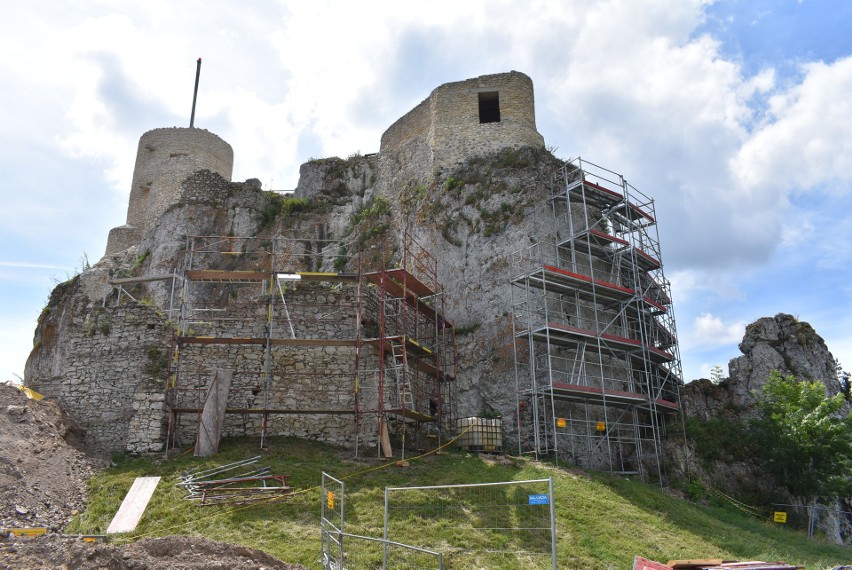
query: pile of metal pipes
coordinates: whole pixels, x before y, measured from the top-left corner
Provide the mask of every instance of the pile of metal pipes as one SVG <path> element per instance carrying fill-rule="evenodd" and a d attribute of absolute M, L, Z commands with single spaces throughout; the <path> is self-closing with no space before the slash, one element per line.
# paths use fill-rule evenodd
<path fill-rule="evenodd" d="M 255 465 L 262 457 L 256 457 L 206 469 L 200 469 L 184 472 L 178 485 L 187 491 L 187 499 L 197 501 L 202 505 L 214 505 L 219 504 L 236 505 L 256 503 L 278 498 L 293 493 L 294 489 L 286 484 L 290 475 L 274 475 L 269 468 Z"/>

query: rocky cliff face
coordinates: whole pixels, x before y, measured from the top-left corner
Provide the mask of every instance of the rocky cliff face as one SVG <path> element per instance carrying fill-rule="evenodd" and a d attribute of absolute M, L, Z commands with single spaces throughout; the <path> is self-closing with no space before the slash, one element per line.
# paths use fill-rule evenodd
<path fill-rule="evenodd" d="M 742 354 L 729 362 L 730 376 L 717 384 L 705 379 L 696 380 L 681 388 L 681 398 L 688 424 L 694 422 L 706 441 L 692 441 L 684 448 L 679 442 L 669 441 L 667 450 L 679 477 L 700 479 L 707 487 L 757 503 L 771 497 L 776 501 L 787 493 L 775 487 L 769 475 L 741 443 L 748 420 L 755 415 L 755 395 L 759 394 L 773 369 L 784 375 L 794 375 L 799 381 L 814 381 L 824 383 L 828 397 L 841 392 L 842 387 L 837 377 L 836 364 L 824 341 L 810 325 L 789 314 L 778 314 L 774 317 L 764 317 L 749 325 L 739 346 Z M 852 538 L 852 520 L 842 512 L 850 510 L 850 500 L 840 500 L 835 504 L 819 507 L 820 516 L 817 524 L 834 543 L 848 543 Z M 842 413 L 849 414 L 852 406 L 848 403 Z M 805 512 L 808 506 L 800 505 L 801 512 Z M 785 502 L 794 503 L 794 499 L 789 497 Z"/>
<path fill-rule="evenodd" d="M 801 381 L 818 381 L 825 384 L 827 396 L 835 395 L 841 391 L 834 358 L 823 340 L 808 323 L 801 321 L 789 314 L 778 314 L 774 317 L 764 317 L 747 326 L 743 340 L 739 345 L 742 355 L 731 360 L 729 364 L 729 376 L 717 385 L 704 378 L 688 384 L 680 391 L 687 417 L 705 419 L 723 417 L 746 418 L 752 416 L 755 400 L 754 393 L 759 393 L 772 371 L 777 370 L 783 375 L 793 375 Z"/>

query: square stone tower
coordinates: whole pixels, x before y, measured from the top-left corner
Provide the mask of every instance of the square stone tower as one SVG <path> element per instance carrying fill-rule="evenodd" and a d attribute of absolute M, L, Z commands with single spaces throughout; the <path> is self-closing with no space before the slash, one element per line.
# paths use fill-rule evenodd
<path fill-rule="evenodd" d="M 543 137 L 536 131 L 533 82 L 527 75 L 516 71 L 511 71 L 444 84 L 434 89 L 426 99 L 387 129 L 381 139 L 380 156 L 398 162 L 419 177 L 426 177 L 436 169 L 451 167 L 462 160 L 496 151 L 506 147 L 544 146 Z"/>

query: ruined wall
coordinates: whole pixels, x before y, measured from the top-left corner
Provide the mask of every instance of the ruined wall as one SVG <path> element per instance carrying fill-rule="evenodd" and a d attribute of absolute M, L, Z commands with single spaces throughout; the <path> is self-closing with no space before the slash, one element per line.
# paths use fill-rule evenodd
<path fill-rule="evenodd" d="M 40 325 L 39 344 L 26 365 L 27 385 L 53 399 L 57 400 L 86 431 L 86 444 L 88 449 L 104 452 L 128 449 L 135 451 L 155 451 L 161 449 L 164 438 L 165 418 L 163 410 L 163 390 L 171 331 L 165 324 L 165 320 L 154 308 L 143 305 L 108 308 L 98 307 L 84 312 L 74 306 L 83 300 L 70 291 L 65 299 L 53 306 Z M 61 347 L 50 345 L 60 343 Z"/>
<path fill-rule="evenodd" d="M 356 435 L 353 412 L 356 405 L 355 380 L 358 365 L 360 391 L 358 404 L 361 410 L 377 410 L 379 401 L 378 380 L 378 348 L 364 337 L 359 356 L 353 343 L 357 336 L 356 324 L 357 292 L 354 284 L 294 283 L 288 285 L 281 301 L 278 290 L 273 295 L 271 313 L 267 305 L 268 296 L 258 284 L 240 286 L 200 283 L 187 293 L 189 299 L 185 335 L 195 337 L 264 339 L 267 328 L 267 315 L 271 314 L 270 325 L 273 339 L 304 341 L 299 345 L 273 345 L 270 353 L 269 368 L 271 379 L 268 400 L 265 395 L 265 344 L 184 344 L 180 350 L 180 372 L 175 407 L 182 409 L 200 409 L 216 368 L 225 368 L 234 371 L 227 407 L 234 409 L 266 408 L 282 411 L 335 411 L 341 413 L 283 413 L 270 415 L 267 427 L 269 435 L 291 435 L 344 445 L 355 445 Z M 248 412 L 226 416 L 225 436 L 259 434 L 263 420 L 260 414 Z M 190 445 L 197 432 L 197 415 L 183 414 L 179 438 L 183 444 Z M 377 433 L 375 415 L 366 414 L 359 443 L 371 445 Z M 394 377 L 387 373 L 384 408 L 396 407 Z M 420 395 L 414 404 L 428 414 L 427 386 L 414 386 Z M 340 346 L 323 341 L 342 341 Z M 207 313 L 196 312 L 201 306 Z"/>
<path fill-rule="evenodd" d="M 470 416 L 486 407 L 510 410 L 515 396 L 494 378 L 511 372 L 495 368 L 495 361 L 510 367 L 511 352 L 505 319 L 508 296 L 505 286 L 506 255 L 543 223 L 526 217 L 528 205 L 547 197 L 552 164 L 535 129 L 531 80 L 515 71 L 441 86 L 417 108 L 395 123 L 384 135 L 381 155 L 311 161 L 304 167 L 296 194 L 309 200 L 308 208 L 267 222 L 260 221 L 279 203 L 256 182 L 230 183 L 232 155 L 227 143 L 200 129 L 158 129 L 142 135 L 126 225 L 112 231 L 106 256 L 90 272 L 103 272 L 98 292 L 76 306 L 73 318 L 88 319 L 106 295 L 108 310 L 116 300 L 115 291 L 105 283 L 107 278 L 171 274 L 182 269 L 187 235 L 255 236 L 269 240 L 292 232 L 316 242 L 351 237 L 354 214 L 380 193 L 396 208 L 380 220 L 391 251 L 407 224 L 404 213 L 396 209 L 408 181 L 435 175 L 434 157 L 455 162 L 502 147 L 538 146 L 474 166 L 463 189 L 425 198 L 429 203 L 412 214 L 422 219 L 409 230 L 439 258 L 439 277 L 446 285 L 446 308 L 456 324 L 481 324 L 479 331 L 460 341 L 460 413 Z M 76 417 L 94 415 L 90 425 L 121 425 L 120 430 L 95 429 L 90 434 L 100 448 L 155 450 L 163 421 L 163 392 L 131 389 L 126 372 L 146 365 L 149 356 L 137 346 L 122 365 L 82 381 L 93 383 L 85 390 L 75 388 L 77 401 L 66 397 L 67 408 Z M 350 347 L 323 347 L 298 353 L 287 347 L 274 350 L 274 401 L 284 406 L 336 408 L 352 407 L 352 351 Z M 100 339 L 89 337 L 90 349 L 69 342 L 34 351 L 26 382 L 43 385 L 49 394 L 63 392 L 63 370 L 77 357 L 81 366 L 101 370 Z M 213 358 L 214 349 L 209 345 L 195 355 L 185 354 L 200 363 L 196 379 L 188 379 L 202 394 L 212 377 L 211 364 L 233 365 L 242 375 L 235 374 L 235 403 L 256 400 L 263 364 L 256 351 L 228 347 Z M 353 416 L 283 415 L 270 419 L 270 433 L 291 434 L 344 443 L 351 442 Z M 226 287 L 210 287 L 207 301 L 251 312 L 254 322 L 238 324 L 234 333 L 262 337 L 264 305 L 253 306 Z M 169 280 L 130 286 L 135 298 L 167 311 L 173 283 Z M 501 123 L 481 124 L 478 118 L 478 90 L 499 91 Z M 348 336 L 349 317 L 330 324 L 301 324 L 293 313 L 297 334 Z M 119 420 L 107 409 L 85 400 L 106 389 L 121 393 L 126 405 Z M 234 416 L 228 418 L 228 434 L 257 433 L 260 419 L 257 415 Z M 361 378 L 363 407 L 376 407 L 378 378 Z M 374 346 L 364 353 L 362 367 L 378 369 Z M 385 407 L 397 406 L 391 378 L 386 379 Z M 140 338 L 147 339 L 149 323 L 128 321 L 126 334 L 141 326 Z M 198 335 L 223 333 L 199 322 L 195 326 Z M 184 419 L 183 435 L 193 433 L 188 413 Z M 240 269 L 235 255 L 223 269 Z M 415 402 L 428 410 L 428 393 Z M 314 300 L 313 311 L 320 311 L 325 301 Z M 134 308 L 125 295 L 121 309 Z M 276 326 L 287 326 L 277 312 Z M 52 373 L 40 372 L 48 360 Z M 376 435 L 375 425 L 361 433 Z M 163 328 L 162 344 L 171 333 Z M 58 333 L 63 342 L 71 330 Z M 157 327 L 167 327 L 165 316 Z M 337 332 L 322 329 L 337 325 Z"/>
<path fill-rule="evenodd" d="M 447 169 L 469 158 L 494 152 L 506 147 L 544 147 L 543 137 L 536 131 L 533 84 L 529 77 L 516 71 L 494 74 L 442 85 L 432 91 L 429 97 L 394 123 L 382 136 L 380 155 L 386 169 L 396 171 L 403 169 L 407 178 L 426 179 L 437 169 Z M 496 93 L 499 101 L 499 121 L 480 123 L 479 93 Z"/>
<path fill-rule="evenodd" d="M 348 346 L 275 347 L 271 352 L 271 380 L 268 401 L 264 396 L 264 356 L 262 347 L 209 345 L 205 346 L 187 346 L 184 353 L 186 373 L 181 376 L 179 406 L 196 409 L 201 408 L 216 367 L 234 369 L 234 376 L 228 398 L 228 407 L 234 409 L 257 409 L 264 406 L 272 410 L 302 412 L 294 413 L 270 414 L 267 425 L 268 435 L 294 436 L 343 445 L 354 445 L 356 437 L 353 412 L 355 405 L 355 347 Z M 263 418 L 259 413 L 227 414 L 223 436 L 260 435 Z M 183 414 L 177 436 L 183 445 L 192 445 L 197 433 L 197 414 Z M 367 417 L 360 444 L 374 444 L 376 431 L 372 419 Z M 361 394 L 361 406 L 366 409 L 376 409 L 375 392 L 364 389 Z M 362 365 L 378 367 L 376 352 L 368 348 L 362 354 Z M 341 413 L 303 413 L 308 410 L 337 411 Z"/>
<path fill-rule="evenodd" d="M 533 86 L 531 79 L 522 73 L 512 72 L 490 75 L 444 85 L 436 89 L 431 96 L 433 112 L 429 143 L 434 153 L 434 161 L 437 166 L 450 166 L 473 156 L 478 156 L 497 151 L 505 147 L 544 146 L 543 137 L 536 131 Z M 499 96 L 500 121 L 496 122 L 479 123 L 479 93 L 496 92 Z"/>

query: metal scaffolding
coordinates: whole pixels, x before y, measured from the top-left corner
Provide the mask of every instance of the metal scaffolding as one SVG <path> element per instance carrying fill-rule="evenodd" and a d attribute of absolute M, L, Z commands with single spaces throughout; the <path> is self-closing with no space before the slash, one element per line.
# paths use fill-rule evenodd
<path fill-rule="evenodd" d="M 279 431 L 269 424 L 282 415 L 299 416 L 354 417 L 348 432 L 354 431 L 355 454 L 364 442 L 376 443 L 389 455 L 387 432 L 399 436 L 404 454 L 405 434 L 411 425 L 434 424 L 439 438 L 453 425 L 452 382 L 456 373 L 454 326 L 443 317 L 443 296 L 438 280 L 436 258 L 405 233 L 395 256 L 387 245 L 372 243 L 368 237 L 352 236 L 346 241 L 308 239 L 304 236 L 272 237 L 188 236 L 183 261 L 182 277 L 173 291 L 172 306 L 178 307 L 165 400 L 169 416 L 168 447 L 177 445 L 183 417 L 194 431 L 214 367 L 232 369 L 236 387 L 230 390 L 226 412 L 242 421 L 244 433 L 259 433 L 263 447 L 268 434 Z M 305 404 L 293 407 L 293 398 Z"/>
<path fill-rule="evenodd" d="M 621 175 L 579 158 L 566 162 L 555 181 L 548 206 L 557 221 L 555 234 L 512 253 L 512 306 L 520 453 L 548 454 L 586 468 L 664 479 L 660 445 L 666 429 L 666 416 L 680 413 L 679 396 L 682 375 L 669 282 L 664 277 L 653 201 L 626 182 Z"/>

